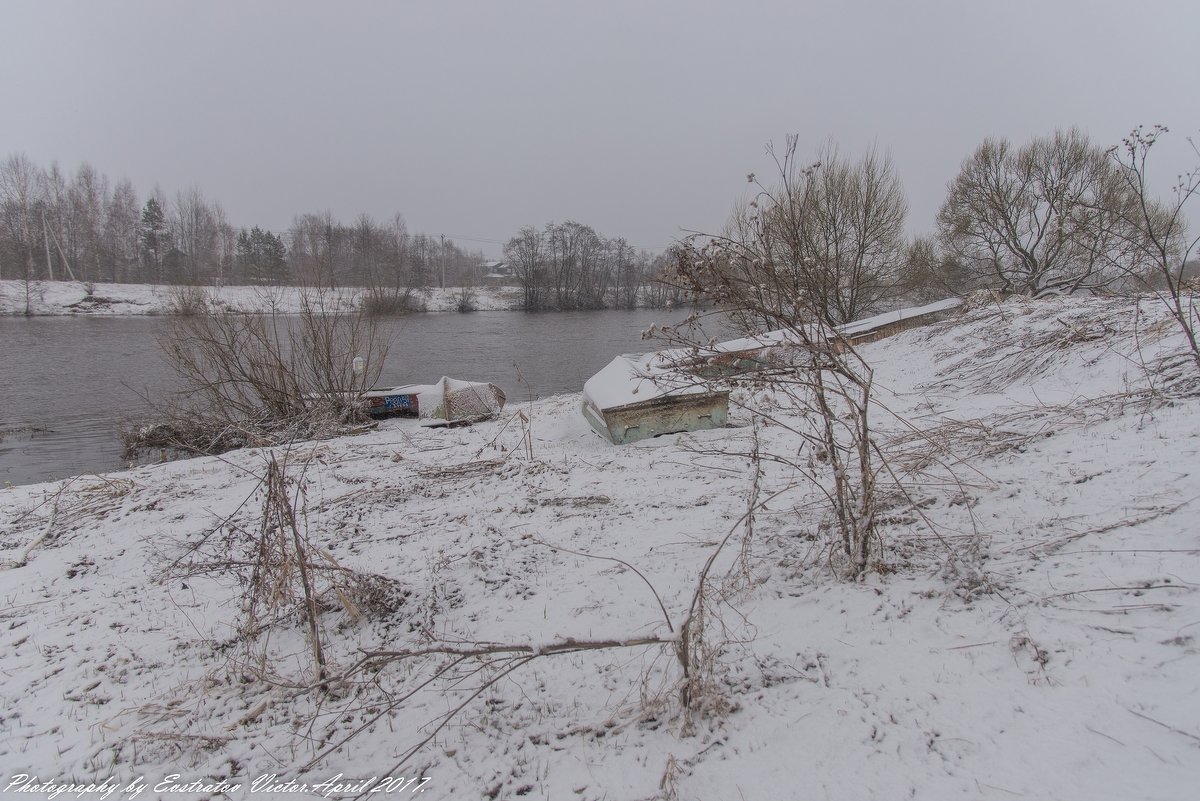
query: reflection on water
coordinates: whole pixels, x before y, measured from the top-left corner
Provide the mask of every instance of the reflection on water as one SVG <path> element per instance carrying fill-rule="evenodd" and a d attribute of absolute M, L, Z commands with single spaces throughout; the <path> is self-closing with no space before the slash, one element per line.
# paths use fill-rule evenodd
<path fill-rule="evenodd" d="M 171 379 L 159 353 L 157 336 L 168 321 L 155 317 L 73 318 L 0 318 L 0 483 L 19 484 L 122 468 L 117 432 L 121 426 L 146 417 L 145 396 L 156 397 L 170 390 Z M 580 390 L 584 381 L 617 354 L 654 349 L 655 343 L 641 341 L 641 332 L 656 322 L 669 322 L 682 314 L 645 310 L 526 315 L 518 312 L 479 312 L 471 314 L 425 314 L 387 320 L 383 326 L 392 343 L 380 384 L 430 383 L 443 376 L 492 382 L 506 391 L 510 401 Z"/>

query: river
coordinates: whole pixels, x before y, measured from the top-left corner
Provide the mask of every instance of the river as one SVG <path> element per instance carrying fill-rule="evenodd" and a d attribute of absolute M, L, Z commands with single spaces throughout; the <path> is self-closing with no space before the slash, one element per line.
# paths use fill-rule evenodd
<path fill-rule="evenodd" d="M 23 484 L 123 468 L 118 429 L 151 416 L 144 397 L 162 398 L 172 389 L 172 374 L 160 355 L 158 337 L 169 321 L 161 317 L 0 317 L 0 483 Z M 442 376 L 496 383 L 514 400 L 580 391 L 585 380 L 619 353 L 648 351 L 660 346 L 641 339 L 641 332 L 655 323 L 670 322 L 683 316 L 681 312 L 641 310 L 567 313 L 527 314 L 518 312 L 432 313 L 389 319 L 382 325 L 391 343 L 380 386 L 432 382 Z"/>

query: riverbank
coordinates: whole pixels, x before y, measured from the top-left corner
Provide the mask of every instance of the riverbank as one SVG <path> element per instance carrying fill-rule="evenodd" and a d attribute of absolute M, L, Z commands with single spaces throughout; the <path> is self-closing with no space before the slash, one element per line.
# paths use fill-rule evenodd
<path fill-rule="evenodd" d="M 123 316 L 175 314 L 192 290 L 201 290 L 214 308 L 246 313 L 261 312 L 296 313 L 300 311 L 303 299 L 301 287 L 232 286 L 199 288 L 145 284 L 89 284 L 65 281 L 32 281 L 0 280 L 0 315 L 25 315 L 40 316 L 102 315 Z M 515 287 L 435 288 L 412 292 L 415 309 L 433 312 L 459 312 L 460 301 L 467 296 L 474 310 L 485 311 L 520 310 L 521 292 Z M 348 287 L 328 293 L 339 310 L 355 309 L 361 304 L 364 292 L 361 288 Z"/>
<path fill-rule="evenodd" d="M 1064 299 L 1005 303 L 863 346 L 876 372 L 876 436 L 905 485 L 880 499 L 881 562 L 861 584 L 836 579 L 819 493 L 776 460 L 760 460 L 762 509 L 743 524 L 756 469 L 746 453 L 792 455 L 805 452 L 783 425 L 752 426 L 746 410 L 771 399 L 740 393 L 728 428 L 613 447 L 589 430 L 574 394 L 509 407 L 505 418 L 462 429 L 432 430 L 395 419 L 362 436 L 0 490 L 0 670 L 0 757 L 10 773 L 61 781 L 227 782 L 230 798 L 254 798 L 252 783 L 309 785 L 278 798 L 321 798 L 325 781 L 426 775 L 422 798 L 680 799 L 1045 798 L 1068 801 L 1182 798 L 1200 781 L 1200 646 L 1200 535 L 1195 524 L 1200 493 L 1200 402 L 1159 358 L 1178 350 L 1181 340 L 1153 303 Z M 271 457 L 286 464 L 315 564 L 349 582 L 318 599 L 327 681 L 319 681 L 300 603 L 246 621 L 249 547 L 264 518 L 263 480 Z M 688 726 L 679 705 L 675 636 L 713 548 L 731 530 L 736 537 L 716 561 L 697 673 L 704 704 Z M 365 653 L 448 651 L 354 673 Z"/>

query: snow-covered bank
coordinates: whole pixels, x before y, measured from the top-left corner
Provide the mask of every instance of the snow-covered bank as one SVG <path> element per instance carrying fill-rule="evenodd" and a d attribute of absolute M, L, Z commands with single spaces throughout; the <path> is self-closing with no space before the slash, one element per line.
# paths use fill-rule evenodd
<path fill-rule="evenodd" d="M 0 315 L 23 315 L 27 310 L 34 316 L 105 315 L 151 315 L 172 314 L 178 306 L 179 293 L 191 289 L 164 285 L 99 283 L 90 285 L 80 282 L 56 281 L 32 281 L 27 288 L 25 282 L 16 280 L 0 280 Z M 201 288 L 215 307 L 240 312 L 266 312 L 297 313 L 302 303 L 301 289 L 293 287 L 226 286 Z M 510 287 L 480 287 L 469 290 L 474 308 L 481 311 L 515 310 L 520 306 L 520 292 Z M 414 293 L 414 300 L 432 312 L 456 311 L 464 290 L 460 288 L 432 288 Z M 335 293 L 340 301 L 348 307 L 355 307 L 361 300 L 363 289 L 350 287 Z"/>
<path fill-rule="evenodd" d="M 711 714 L 683 737 L 674 686 L 679 676 L 670 646 L 626 647 L 536 657 L 473 700 L 399 772 L 431 777 L 419 795 L 429 798 L 650 799 L 914 798 L 1180 799 L 1200 785 L 1200 470 L 1200 398 L 1150 398 L 1140 389 L 1168 381 L 1155 359 L 1180 345 L 1171 324 L 1148 302 L 1137 317 L 1124 301 L 1050 300 L 991 307 L 863 347 L 876 372 L 879 435 L 898 468 L 924 471 L 884 508 L 882 567 L 859 585 L 832 577 L 813 494 L 800 485 L 757 515 L 743 573 L 724 561 L 712 637 Z M 325 779 L 384 777 L 448 710 L 469 699 L 487 670 L 416 689 L 425 665 L 335 684 L 328 694 L 298 690 L 312 676 L 301 618 L 279 620 L 267 636 L 270 682 L 236 636 L 244 602 L 237 546 L 261 526 L 264 453 L 246 451 L 69 482 L 0 490 L 0 644 L 0 765 L 47 780 L 147 780 L 146 797 L 204 797 L 151 791 L 165 777 L 242 784 L 232 798 L 314 798 Z M 325 645 L 335 674 L 368 650 L 480 641 L 538 646 L 578 639 L 670 638 L 665 617 L 678 624 L 706 558 L 746 510 L 751 432 L 744 414 L 734 427 L 613 447 L 591 432 L 573 394 L 519 406 L 532 423 L 512 417 L 463 429 L 430 431 L 398 419 L 365 436 L 305 445 L 290 454 L 296 480 L 304 463 L 306 534 L 341 567 L 386 577 L 375 602 L 325 608 Z M 248 792 L 258 776 L 310 784 L 307 793 Z M 796 478 L 764 461 L 764 498 Z M 785 430 L 761 428 L 764 451 L 795 449 Z M 230 563 L 224 576 L 200 570 L 221 553 Z M 918 437 L 892 413 L 925 431 Z"/>

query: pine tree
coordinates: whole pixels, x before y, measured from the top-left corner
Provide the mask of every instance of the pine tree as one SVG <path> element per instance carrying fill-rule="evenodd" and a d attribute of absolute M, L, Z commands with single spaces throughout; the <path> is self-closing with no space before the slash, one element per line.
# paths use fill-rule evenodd
<path fill-rule="evenodd" d="M 262 260 L 266 273 L 274 284 L 278 285 L 287 283 L 289 279 L 289 274 L 286 256 L 286 247 L 281 237 L 266 230 L 263 237 L 262 248 Z"/>
<path fill-rule="evenodd" d="M 237 240 L 237 257 L 247 281 L 255 283 L 272 283 L 278 285 L 288 282 L 288 267 L 286 259 L 286 248 L 281 238 L 269 231 L 265 231 L 256 226 L 248 232 L 244 228 L 240 233 Z"/>
<path fill-rule="evenodd" d="M 163 251 L 169 248 L 169 235 L 162 206 L 152 196 L 146 203 L 141 216 L 139 239 L 142 245 L 144 261 L 154 283 L 162 283 Z"/>

